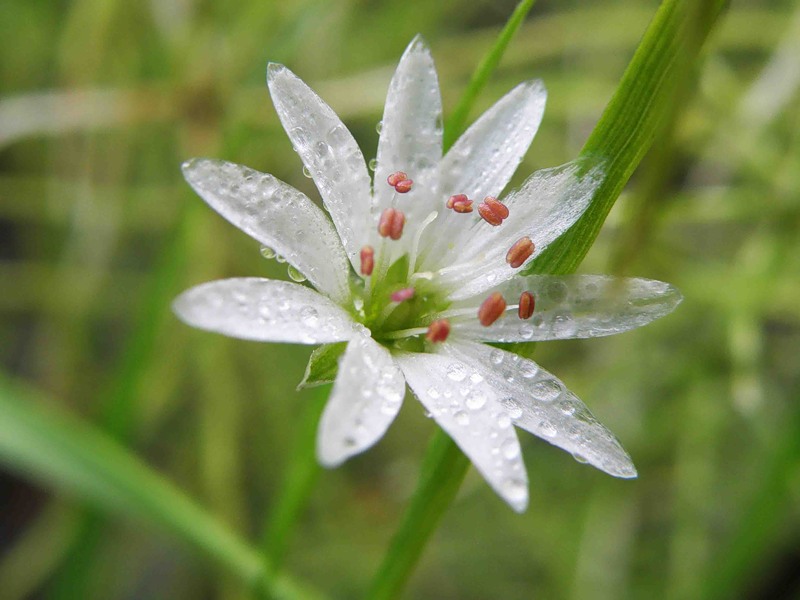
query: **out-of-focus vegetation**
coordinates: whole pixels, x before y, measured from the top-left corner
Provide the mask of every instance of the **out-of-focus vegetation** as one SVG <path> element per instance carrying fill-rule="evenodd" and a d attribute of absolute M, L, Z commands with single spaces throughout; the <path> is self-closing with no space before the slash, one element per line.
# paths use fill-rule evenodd
<path fill-rule="evenodd" d="M 418 31 L 426 37 L 437 61 L 446 109 L 453 107 L 473 69 L 513 8 L 513 2 L 237 2 L 79 0 L 67 4 L 5 0 L 0 27 L 0 355 L 4 379 L 13 378 L 36 391 L 23 399 L 52 412 L 72 412 L 118 439 L 244 538 L 278 544 L 269 523 L 291 464 L 297 474 L 295 439 L 322 402 L 318 391 L 294 392 L 311 349 L 231 340 L 188 329 L 170 314 L 170 299 L 189 285 L 234 274 L 286 277 L 286 266 L 260 257 L 257 244 L 207 209 L 180 178 L 179 163 L 190 156 L 215 156 L 264 170 L 317 197 L 275 116 L 263 81 L 267 61 L 285 62 L 335 107 L 371 158 L 388 80 L 405 45 Z M 800 594 L 800 370 L 796 356 L 800 340 L 800 2 L 735 2 L 710 40 L 664 130 L 616 207 L 580 271 L 645 276 L 673 282 L 687 298 L 675 314 L 641 330 L 606 339 L 539 344 L 535 359 L 559 375 L 621 439 L 639 467 L 639 480 L 612 480 L 532 436 L 521 435 L 531 483 L 531 507 L 522 517 L 512 512 L 472 473 L 431 543 L 406 595 L 411 598 L 789 598 Z M 163 533 L 100 513 L 27 480 L 20 464 L 0 477 L 0 598 L 247 598 L 242 586 Z M 544 123 L 515 181 L 537 168 L 559 164 L 576 156 L 613 91 L 658 3 L 649 1 L 539 1 L 478 101 L 477 113 L 523 79 L 542 77 L 550 93 Z M 411 400 L 385 438 L 376 448 L 335 471 L 322 471 L 287 545 L 286 570 L 335 598 L 362 596 L 415 485 L 421 456 L 435 426 Z"/>

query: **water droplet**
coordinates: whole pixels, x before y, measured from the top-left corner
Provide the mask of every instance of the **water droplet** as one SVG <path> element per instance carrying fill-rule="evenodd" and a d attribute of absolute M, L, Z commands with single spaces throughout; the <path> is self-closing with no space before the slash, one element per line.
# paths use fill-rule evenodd
<path fill-rule="evenodd" d="M 524 362 L 519 371 L 523 378 L 530 379 L 536 376 L 539 372 L 539 368 L 533 363 L 529 361 Z"/>
<path fill-rule="evenodd" d="M 523 324 L 519 329 L 519 335 L 525 340 L 529 340 L 533 337 L 534 331 L 533 327 L 528 324 Z"/>
<path fill-rule="evenodd" d="M 553 424 L 548 421 L 542 421 L 538 423 L 539 432 L 540 434 L 551 438 L 556 436 L 558 432 L 556 428 Z"/>
<path fill-rule="evenodd" d="M 278 254 L 271 248 L 267 246 L 261 246 L 260 253 L 264 258 L 269 259 L 274 259 Z"/>
<path fill-rule="evenodd" d="M 439 398 L 441 394 L 440 393 L 438 389 L 434 387 L 429 387 L 426 391 L 427 394 L 430 398 L 435 399 Z"/>
<path fill-rule="evenodd" d="M 534 383 L 531 387 L 530 391 L 539 401 L 548 402 L 555 400 L 563 391 L 563 386 L 556 379 L 544 379 Z"/>
<path fill-rule="evenodd" d="M 566 401 L 560 402 L 558 408 L 565 416 L 571 416 L 575 414 L 576 410 L 576 406 L 572 402 Z"/>
<path fill-rule="evenodd" d="M 298 283 L 301 283 L 307 280 L 306 276 L 294 267 L 289 265 L 287 269 L 288 276 L 294 281 Z"/>
<path fill-rule="evenodd" d="M 313 177 L 311 172 L 307 166 L 303 166 L 303 167 L 302 171 L 304 176 L 307 178 L 311 178 Z"/>
<path fill-rule="evenodd" d="M 504 457 L 508 460 L 512 460 L 518 457 L 520 453 L 519 445 L 516 439 L 512 438 L 508 438 L 501 444 L 501 451 Z"/>
<path fill-rule="evenodd" d="M 459 411 L 454 414 L 455 420 L 457 424 L 461 426 L 465 426 L 469 425 L 470 418 L 467 412 L 463 411 Z"/>
<path fill-rule="evenodd" d="M 464 380 L 467 376 L 467 371 L 464 365 L 460 363 L 452 363 L 447 370 L 447 374 L 448 378 L 456 382 Z"/>
<path fill-rule="evenodd" d="M 582 464 L 584 464 L 588 463 L 588 459 L 582 455 L 578 453 L 573 453 L 573 458 L 578 462 Z"/>
<path fill-rule="evenodd" d="M 500 403 L 506 411 L 508 415 L 511 419 L 518 419 L 523 415 L 523 411 L 521 407 L 517 401 L 512 397 L 508 397 L 501 399 Z"/>
<path fill-rule="evenodd" d="M 286 258 L 281 255 L 276 254 L 274 258 L 279 263 L 286 263 Z"/>
<path fill-rule="evenodd" d="M 301 310 L 300 315 L 302 321 L 306 326 L 313 327 L 317 325 L 319 316 L 317 311 L 314 307 L 310 306 L 306 306 Z"/>
<path fill-rule="evenodd" d="M 383 123 L 382 119 L 381 121 L 378 121 L 375 128 L 377 133 L 380 134 L 382 131 Z"/>
<path fill-rule="evenodd" d="M 498 365 L 502 363 L 504 358 L 502 351 L 496 349 L 491 351 L 490 356 L 490 360 L 493 364 Z"/>
<path fill-rule="evenodd" d="M 369 169 L 374 172 L 377 168 L 377 158 L 373 158 L 369 160 L 368 165 Z"/>
<path fill-rule="evenodd" d="M 474 373 L 469 376 L 470 381 L 474 384 L 478 384 L 484 380 L 483 376 L 478 373 Z"/>
<path fill-rule="evenodd" d="M 497 416 L 497 426 L 501 429 L 506 429 L 511 426 L 512 422 L 511 418 L 508 414 L 503 412 Z"/>
<path fill-rule="evenodd" d="M 487 400 L 486 396 L 482 392 L 475 390 L 471 391 L 473 392 L 468 393 L 465 399 L 465 403 L 467 407 L 471 410 L 479 410 L 486 404 Z"/>

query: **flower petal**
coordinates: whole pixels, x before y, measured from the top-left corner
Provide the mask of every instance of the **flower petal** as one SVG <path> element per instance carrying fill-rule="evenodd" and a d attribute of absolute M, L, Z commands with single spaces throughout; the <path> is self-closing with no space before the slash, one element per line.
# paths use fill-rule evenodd
<path fill-rule="evenodd" d="M 380 212 L 391 205 L 396 192 L 387 183 L 387 176 L 399 171 L 405 172 L 415 183 L 411 191 L 398 197 L 397 208 L 405 213 L 407 220 L 406 231 L 402 239 L 406 241 L 413 240 L 416 229 L 428 214 L 440 205 L 438 194 L 439 163 L 442 157 L 442 107 L 436 70 L 430 52 L 421 37 L 417 36 L 406 49 L 389 86 L 381 127 L 375 175 L 374 194 L 377 204 L 373 218 L 375 226 Z"/>
<path fill-rule="evenodd" d="M 217 212 L 241 230 L 286 258 L 287 262 L 302 272 L 316 288 L 342 304 L 349 298 L 348 276 L 350 267 L 338 237 L 330 221 L 321 210 L 302 193 L 274 177 L 237 164 L 211 159 L 191 159 L 182 165 L 185 178 L 199 195 Z"/>
<path fill-rule="evenodd" d="M 309 288 L 294 283 L 257 278 L 232 278 L 204 283 L 189 289 L 175 299 L 173 309 L 177 316 L 191 326 L 238 338 L 266 342 L 284 342 L 304 344 L 316 344 L 350 340 L 354 336 L 357 326 L 346 312 L 327 298 Z"/>
<path fill-rule="evenodd" d="M 486 196 L 498 197 L 509 181 L 528 149 L 540 125 L 544 112 L 547 93 L 540 79 L 520 84 L 493 105 L 459 138 L 443 159 L 441 164 L 442 192 L 445 196 L 464 193 L 478 202 Z"/>
<path fill-rule="evenodd" d="M 365 450 L 377 442 L 384 434 L 400 409 L 405 391 L 405 379 L 387 350 L 366 335 L 360 335 L 350 341 L 339 365 L 339 371 L 329 400 L 323 412 L 318 433 L 317 453 L 320 462 L 327 467 L 337 466 L 352 456 Z"/>
<path fill-rule="evenodd" d="M 481 326 L 476 317 L 483 295 L 452 305 L 451 310 L 464 316 L 450 318 L 453 331 L 475 340 L 495 342 L 539 341 L 607 336 L 642 326 L 673 311 L 682 299 L 680 292 L 669 284 L 660 281 L 638 278 L 620 278 L 598 275 L 582 275 L 560 276 L 533 275 L 522 277 L 515 277 L 485 293 L 501 292 L 508 303 L 505 316 L 487 327 Z M 518 317 L 516 308 L 519 297 L 526 290 L 535 297 L 535 311 L 530 319 L 522 320 Z"/>
<path fill-rule="evenodd" d="M 368 238 L 367 232 L 371 201 L 370 179 L 362 153 L 352 135 L 331 108 L 310 88 L 287 68 L 282 65 L 271 63 L 268 69 L 268 84 L 277 113 L 292 143 L 312 177 L 331 216 L 353 267 L 358 271 L 359 265 L 358 253 Z"/>
<path fill-rule="evenodd" d="M 500 394 L 504 395 L 503 405 L 512 417 L 515 424 L 548 442 L 570 452 L 581 462 L 587 462 L 613 476 L 624 478 L 632 478 L 638 475 L 629 456 L 610 431 L 597 421 L 585 405 L 556 378 L 533 362 L 511 353 L 474 342 L 457 341 L 452 343 L 440 344 L 439 350 L 448 356 L 468 364 L 482 376 Z"/>
<path fill-rule="evenodd" d="M 583 161 L 575 161 L 556 168 L 537 171 L 517 190 L 511 193 L 505 200 L 510 212 L 509 217 L 498 228 L 479 221 L 471 228 L 464 228 L 450 239 L 449 250 L 439 258 L 439 263 L 447 266 L 438 270 L 438 279 L 441 286 L 452 289 L 451 300 L 458 300 L 479 294 L 515 276 L 520 271 L 506 263 L 506 253 L 520 238 L 527 237 L 535 244 L 534 257 L 567 230 L 582 215 L 602 180 L 603 169 L 597 166 L 587 172 Z"/>
<path fill-rule="evenodd" d="M 412 353 L 399 353 L 394 356 L 414 393 L 440 426 L 447 432 L 497 493 L 517 512 L 525 511 L 528 501 L 527 476 L 522 459 L 518 440 L 509 415 L 500 403 L 496 391 L 476 370 L 469 360 L 432 354 Z"/>

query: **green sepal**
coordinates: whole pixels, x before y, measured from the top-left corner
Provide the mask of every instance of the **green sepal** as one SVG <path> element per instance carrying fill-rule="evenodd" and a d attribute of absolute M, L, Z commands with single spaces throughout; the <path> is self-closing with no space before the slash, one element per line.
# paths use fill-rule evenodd
<path fill-rule="evenodd" d="M 348 342 L 337 342 L 339 343 L 327 344 L 318 347 L 312 352 L 303 378 L 296 388 L 299 390 L 314 387 L 326 384 L 333 383 L 337 375 L 339 358 L 344 352 Z"/>

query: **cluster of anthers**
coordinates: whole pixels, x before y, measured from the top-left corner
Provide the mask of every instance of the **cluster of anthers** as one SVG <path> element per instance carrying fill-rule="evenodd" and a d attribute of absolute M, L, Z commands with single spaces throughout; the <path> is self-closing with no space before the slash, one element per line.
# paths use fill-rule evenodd
<path fill-rule="evenodd" d="M 505 314 L 508 309 L 517 309 L 518 318 L 522 320 L 530 319 L 533 314 L 535 306 L 535 299 L 532 293 L 526 290 L 520 294 L 518 304 L 509 306 L 506 300 L 500 292 L 493 292 L 483 301 L 477 312 L 478 320 L 482 326 L 489 327 Z M 397 206 L 397 198 L 395 194 L 391 207 L 385 208 L 381 213 L 378 224 L 378 232 L 381 237 L 396 241 L 401 239 L 407 216 Z M 510 214 L 509 208 L 497 199 L 487 195 L 478 207 L 478 213 L 481 219 L 492 227 L 500 227 Z M 519 269 L 535 252 L 535 244 L 529 237 L 523 236 L 508 249 L 505 260 L 512 269 Z M 436 319 L 428 327 L 424 337 L 431 343 L 445 342 L 451 330 L 449 319 Z M 413 182 L 404 171 L 397 171 L 387 177 L 387 184 L 398 194 L 405 194 L 411 191 Z M 473 212 L 473 201 L 465 194 L 454 194 L 445 203 L 446 208 L 460 214 L 469 214 Z M 375 265 L 375 248 L 369 244 L 360 249 L 360 273 L 365 277 L 372 276 Z M 393 303 L 401 303 L 414 297 L 416 290 L 412 287 L 405 287 L 392 293 L 390 298 Z"/>

